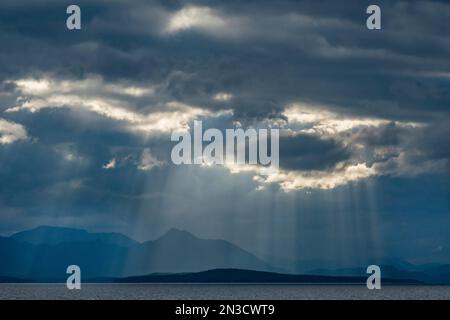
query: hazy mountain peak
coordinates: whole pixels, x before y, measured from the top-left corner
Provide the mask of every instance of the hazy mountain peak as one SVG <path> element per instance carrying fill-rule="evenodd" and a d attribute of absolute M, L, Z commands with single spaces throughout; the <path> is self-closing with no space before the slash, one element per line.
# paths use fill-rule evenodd
<path fill-rule="evenodd" d="M 185 239 L 199 239 L 191 233 L 185 230 L 180 229 L 176 228 L 171 228 L 157 240 L 166 239 L 172 239 L 176 240 Z"/>
<path fill-rule="evenodd" d="M 40 226 L 27 230 L 15 233 L 10 237 L 18 240 L 28 242 L 34 242 L 40 239 L 49 238 L 54 238 L 54 239 L 62 237 L 85 236 L 89 233 L 85 230 L 72 228 L 52 226 L 48 226 L 44 225 L 45 226 Z"/>
<path fill-rule="evenodd" d="M 83 229 L 55 226 L 46 225 L 42 225 L 34 228 L 15 233 L 13 236 L 20 234 L 28 233 L 33 232 L 66 232 L 81 233 L 86 234 L 89 232 Z"/>
<path fill-rule="evenodd" d="M 38 227 L 13 234 L 10 238 L 20 241 L 35 244 L 43 244 L 54 245 L 66 242 L 73 242 L 102 241 L 106 243 L 110 243 L 127 246 L 138 242 L 124 235 L 117 233 L 92 233 L 82 229 L 53 226 L 38 226 Z"/>

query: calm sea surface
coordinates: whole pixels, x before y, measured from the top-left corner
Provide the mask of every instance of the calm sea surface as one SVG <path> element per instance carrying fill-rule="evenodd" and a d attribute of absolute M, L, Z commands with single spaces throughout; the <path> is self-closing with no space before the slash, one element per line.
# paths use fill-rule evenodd
<path fill-rule="evenodd" d="M 450 300 L 450 286 L 385 286 L 380 290 L 368 290 L 365 286 L 343 285 L 299 285 L 253 284 L 83 284 L 81 290 L 68 290 L 64 284 L 0 284 L 0 299 L 278 299 L 285 300 L 308 299 L 445 299 Z"/>

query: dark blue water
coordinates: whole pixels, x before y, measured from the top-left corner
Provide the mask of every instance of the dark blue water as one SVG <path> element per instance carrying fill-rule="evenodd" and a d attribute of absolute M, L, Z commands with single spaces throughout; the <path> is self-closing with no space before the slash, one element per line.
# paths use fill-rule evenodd
<path fill-rule="evenodd" d="M 314 299 L 445 299 L 450 300 L 450 286 L 385 286 L 380 290 L 368 290 L 365 286 L 343 285 L 290 285 L 268 284 L 134 284 L 82 284 L 82 290 L 68 290 L 64 284 L 0 284 L 0 299 L 275 299 L 279 300 Z"/>

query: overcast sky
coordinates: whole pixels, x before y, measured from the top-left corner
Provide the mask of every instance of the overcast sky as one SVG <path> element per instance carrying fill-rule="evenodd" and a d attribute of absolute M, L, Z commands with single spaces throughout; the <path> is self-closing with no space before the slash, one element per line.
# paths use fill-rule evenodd
<path fill-rule="evenodd" d="M 375 256 L 392 256 L 416 262 L 450 262 L 450 23 L 450 5 L 445 1 L 376 1 L 382 11 L 382 31 L 369 31 L 366 27 L 368 1 L 252 1 L 222 0 L 174 1 L 77 1 L 82 13 L 82 30 L 70 31 L 66 28 L 66 3 L 54 0 L 35 1 L 2 0 L 0 6 L 0 235 L 46 224 L 84 228 L 91 231 L 119 231 L 140 240 L 153 239 L 172 227 L 183 228 L 201 237 L 226 239 L 256 253 L 305 259 L 320 258 L 352 260 Z M 202 120 L 206 128 L 280 128 L 280 171 L 264 177 L 251 167 L 175 166 L 170 161 L 171 133 L 176 130 L 192 130 L 193 120 Z"/>

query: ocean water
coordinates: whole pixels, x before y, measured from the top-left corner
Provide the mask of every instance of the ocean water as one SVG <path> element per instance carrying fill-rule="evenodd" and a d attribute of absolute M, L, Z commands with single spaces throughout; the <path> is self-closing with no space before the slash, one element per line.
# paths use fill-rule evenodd
<path fill-rule="evenodd" d="M 82 284 L 81 290 L 68 290 L 64 284 L 0 284 L 0 299 L 220 299 L 250 299 L 299 300 L 322 299 L 441 299 L 450 300 L 450 286 L 385 286 L 380 290 L 368 290 L 365 286 L 347 285 L 335 285 L 259 284 Z"/>

